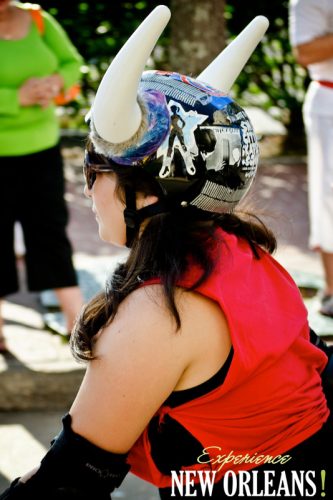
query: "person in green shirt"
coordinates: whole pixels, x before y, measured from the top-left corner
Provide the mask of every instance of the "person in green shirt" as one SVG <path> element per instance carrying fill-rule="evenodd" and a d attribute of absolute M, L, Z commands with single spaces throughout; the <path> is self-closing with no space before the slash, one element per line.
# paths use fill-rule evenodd
<path fill-rule="evenodd" d="M 54 289 L 66 319 L 69 332 L 83 301 L 72 262 L 72 249 L 66 233 L 68 214 L 64 198 L 64 184 L 63 167 L 59 144 L 59 128 L 54 101 L 61 91 L 66 91 L 78 80 L 82 59 L 62 28 L 52 16 L 42 10 L 38 13 L 42 27 L 32 12 L 39 7 L 5 0 L 0 0 L 0 167 L 2 182 L 2 194 L 0 198 L 0 232 L 1 236 L 0 265 L 0 299 L 17 291 L 18 285 L 13 232 L 15 220 L 22 224 L 26 250 L 27 283 L 30 290 L 35 291 Z M 6 351 L 0 313 L 0 351 Z"/>

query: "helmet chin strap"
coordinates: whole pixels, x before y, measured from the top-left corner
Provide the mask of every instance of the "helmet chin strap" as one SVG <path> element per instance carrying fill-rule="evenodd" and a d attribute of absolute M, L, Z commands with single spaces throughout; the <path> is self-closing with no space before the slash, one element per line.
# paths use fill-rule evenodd
<path fill-rule="evenodd" d="M 140 209 L 137 209 L 136 204 L 136 194 L 134 190 L 127 187 L 125 187 L 125 195 L 126 207 L 124 211 L 124 219 L 126 226 L 126 247 L 130 249 L 139 230 L 142 221 L 148 218 L 158 214 L 169 212 L 171 208 L 170 203 L 165 199 L 160 200 L 155 203 L 151 204 Z"/>
<path fill-rule="evenodd" d="M 131 248 L 134 239 L 136 235 L 139 228 L 140 224 L 136 207 L 136 193 L 131 189 L 125 186 L 125 195 L 126 207 L 124 210 L 124 219 L 126 226 L 126 247 Z"/>

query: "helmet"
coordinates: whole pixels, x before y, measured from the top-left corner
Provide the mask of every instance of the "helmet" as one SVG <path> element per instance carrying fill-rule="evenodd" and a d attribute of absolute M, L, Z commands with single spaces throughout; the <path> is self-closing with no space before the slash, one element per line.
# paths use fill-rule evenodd
<path fill-rule="evenodd" d="M 196 79 L 175 72 L 153 71 L 143 71 L 145 64 L 170 16 L 169 8 L 160 5 L 149 15 L 123 47 L 109 67 L 99 87 L 89 116 L 91 132 L 90 136 L 96 152 L 105 155 L 113 166 L 130 166 L 144 169 L 156 178 L 172 204 L 184 206 L 191 205 L 208 212 L 221 213 L 231 211 L 251 187 L 258 165 L 258 144 L 252 125 L 246 113 L 228 94 L 231 86 L 268 27 L 268 20 L 262 16 L 256 17 L 245 29 Z"/>

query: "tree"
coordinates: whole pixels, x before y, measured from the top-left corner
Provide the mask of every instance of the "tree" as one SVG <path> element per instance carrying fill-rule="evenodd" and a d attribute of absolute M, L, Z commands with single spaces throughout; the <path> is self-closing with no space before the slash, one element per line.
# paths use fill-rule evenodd
<path fill-rule="evenodd" d="M 85 1 L 41 0 L 41 6 L 56 18 L 64 28 L 86 62 L 82 67 L 82 96 L 80 100 L 69 105 L 62 120 L 62 126 L 78 128 L 85 127 L 84 116 L 89 108 L 102 76 L 113 58 L 132 33 L 145 18 L 160 2 L 156 0 L 135 1 L 119 0 L 113 2 L 105 0 L 91 2 Z M 165 51 L 157 50 L 155 60 L 149 61 L 153 67 L 164 66 Z M 164 31 L 159 41 L 159 49 L 167 44 L 168 30 Z M 168 5 L 168 0 L 163 2 Z"/>
<path fill-rule="evenodd" d="M 202 0 L 171 0 L 171 8 L 172 12 L 171 25 L 170 52 L 170 66 L 173 71 L 177 71 L 185 74 L 195 76 L 201 72 L 221 51 L 224 47 L 225 43 L 224 35 L 225 27 L 225 19 L 224 15 L 225 5 L 225 0 L 207 0 L 203 2 Z"/>
<path fill-rule="evenodd" d="M 307 72 L 296 64 L 290 49 L 288 34 L 288 0 L 271 0 L 265 3 L 260 0 L 245 1 L 238 0 L 164 0 L 165 5 L 171 5 L 172 17 L 169 26 L 165 29 L 149 62 L 151 68 L 177 71 L 195 76 L 199 74 L 224 47 L 225 37 L 229 43 L 256 15 L 266 15 L 270 21 L 270 26 L 263 41 L 256 50 L 234 85 L 232 90 L 237 100 L 244 105 L 259 105 L 281 119 L 288 129 L 288 142 L 303 139 L 303 132 L 301 108 L 307 83 Z M 156 0 L 144 0 L 131 2 L 126 0 L 118 0 L 114 2 L 103 0 L 92 2 L 84 1 L 72 2 L 60 0 L 41 0 L 42 6 L 56 16 L 80 51 L 86 62 L 82 69 L 83 75 L 83 98 L 77 106 L 70 106 L 74 114 L 81 106 L 83 114 L 90 103 L 101 78 L 111 60 L 138 25 L 160 1 Z"/>

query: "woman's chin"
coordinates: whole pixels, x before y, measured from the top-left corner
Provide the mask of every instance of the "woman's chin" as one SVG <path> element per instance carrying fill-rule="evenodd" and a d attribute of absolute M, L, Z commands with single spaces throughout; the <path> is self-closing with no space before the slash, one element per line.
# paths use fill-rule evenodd
<path fill-rule="evenodd" d="M 110 242 L 107 236 L 101 227 L 99 227 L 99 236 L 101 240 L 105 242 L 110 243 Z"/>
<path fill-rule="evenodd" d="M 114 246 L 121 248 L 125 248 L 126 246 L 126 241 L 119 241 L 119 239 L 112 236 L 104 231 L 103 232 L 103 228 L 99 227 L 99 236 L 101 240 Z"/>

